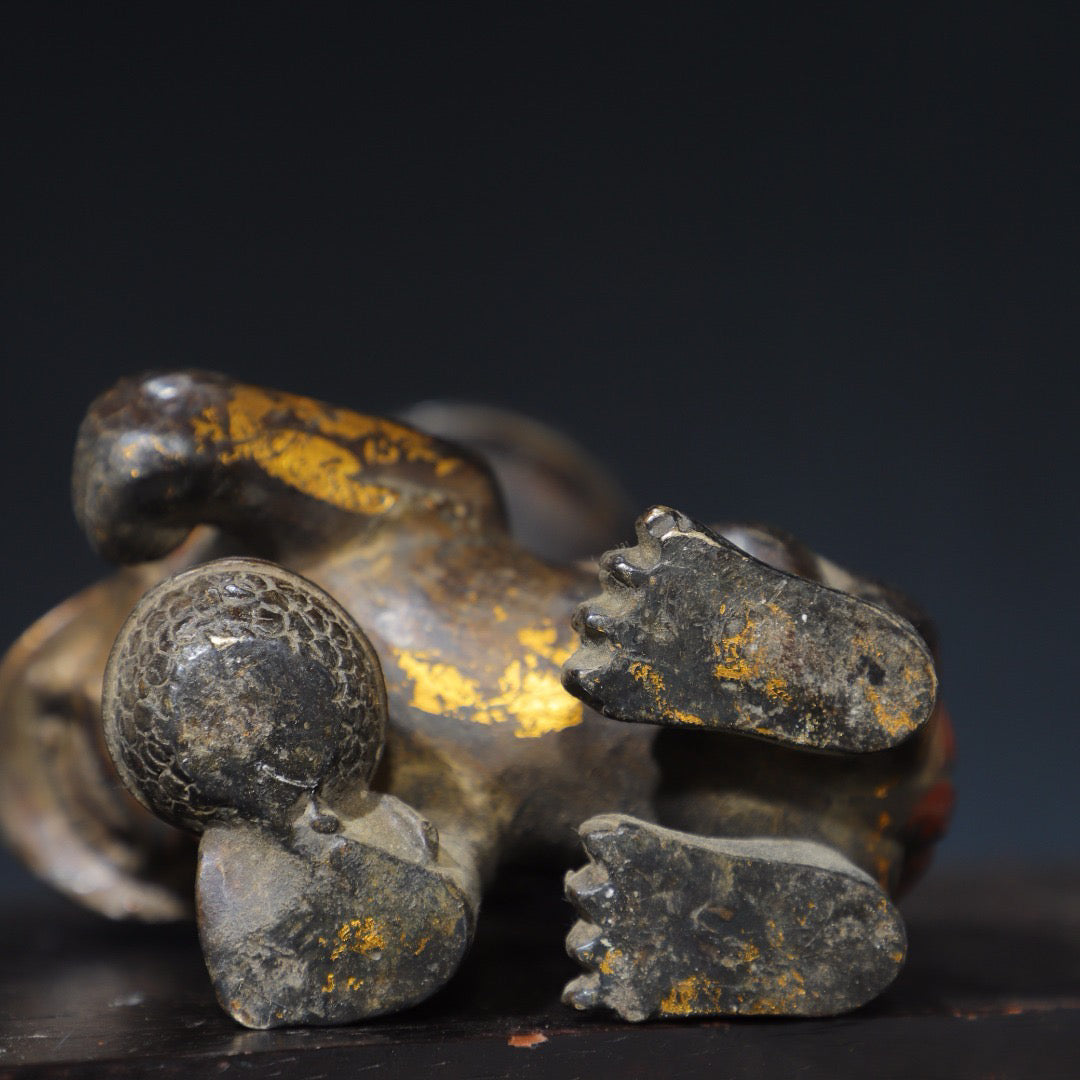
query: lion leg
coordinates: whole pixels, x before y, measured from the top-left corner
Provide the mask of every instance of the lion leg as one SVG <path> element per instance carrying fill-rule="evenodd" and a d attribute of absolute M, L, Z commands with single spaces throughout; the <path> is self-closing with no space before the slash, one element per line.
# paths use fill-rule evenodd
<path fill-rule="evenodd" d="M 630 1022 L 660 1017 L 739 1015 L 829 1016 L 848 1011 L 876 997 L 897 975 L 906 954 L 906 937 L 900 914 L 873 880 L 829 847 L 808 841 L 769 839 L 738 840 L 700 837 L 621 815 L 604 815 L 586 821 L 579 829 L 590 863 L 566 877 L 566 894 L 582 916 L 567 935 L 567 950 L 588 972 L 567 984 L 563 1000 L 580 1010 L 611 1009 Z"/>
<path fill-rule="evenodd" d="M 196 524 L 214 524 L 243 542 L 245 550 L 286 561 L 290 555 L 341 540 L 386 519 L 421 510 L 479 516 L 490 524 L 502 522 L 497 496 L 489 470 L 466 452 L 398 422 L 337 408 L 304 397 L 243 384 L 213 373 L 185 371 L 124 379 L 93 403 L 79 430 L 73 472 L 75 514 L 97 551 L 114 562 L 136 562 L 160 557 L 175 548 Z"/>
<path fill-rule="evenodd" d="M 891 609 L 769 565 L 676 511 L 656 506 L 637 521 L 638 545 L 606 553 L 601 562 L 601 594 L 581 606 L 573 618 L 583 644 L 564 666 L 564 686 L 604 714 L 619 719 L 703 730 L 731 731 L 808 749 L 850 753 L 883 750 L 906 740 L 928 720 L 938 692 L 934 661 L 926 642 L 911 623 Z"/>
<path fill-rule="evenodd" d="M 342 1024 L 405 1008 L 429 996 L 451 978 L 472 940 L 479 901 L 479 875 L 469 852 L 396 797 L 368 790 L 386 739 L 386 695 L 377 654 L 344 609 L 308 581 L 270 562 L 232 558 L 210 562 L 165 581 L 143 597 L 119 634 L 106 671 L 102 708 L 107 746 L 125 783 L 154 813 L 200 837 L 196 889 L 199 929 L 206 963 L 221 1005 L 239 1022 L 254 1029 L 301 1024 Z"/>

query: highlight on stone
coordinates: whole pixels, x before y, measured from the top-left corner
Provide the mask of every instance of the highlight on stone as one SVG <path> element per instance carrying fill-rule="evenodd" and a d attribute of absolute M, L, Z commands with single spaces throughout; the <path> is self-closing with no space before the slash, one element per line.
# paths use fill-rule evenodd
<path fill-rule="evenodd" d="M 850 1011 L 884 991 L 903 964 L 907 939 L 893 899 L 920 875 L 951 813 L 951 726 L 938 694 L 935 633 L 929 619 L 902 593 L 839 568 L 782 531 L 758 525 L 708 524 L 661 505 L 632 520 L 617 483 L 572 440 L 504 410 L 431 403 L 391 420 L 193 370 L 125 378 L 91 405 L 78 434 L 73 472 L 74 512 L 94 548 L 121 568 L 30 626 L 0 667 L 0 826 L 10 846 L 47 882 L 105 916 L 157 921 L 197 916 L 209 977 L 224 1010 L 249 1028 L 353 1023 L 418 1004 L 449 982 L 472 944 L 486 887 L 523 857 L 567 870 L 565 893 L 578 914 L 565 946 L 583 970 L 562 995 L 572 1009 L 611 1011 L 626 1020 L 746 1015 L 825 1016 Z M 528 1048 L 544 1037 L 521 1034 L 510 1044 Z"/>

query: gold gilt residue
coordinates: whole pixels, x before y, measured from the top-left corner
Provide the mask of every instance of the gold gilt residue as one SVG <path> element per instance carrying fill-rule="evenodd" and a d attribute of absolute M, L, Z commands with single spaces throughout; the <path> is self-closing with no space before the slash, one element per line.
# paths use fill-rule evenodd
<path fill-rule="evenodd" d="M 876 720 L 880 727 L 889 733 L 892 737 L 897 738 L 912 731 L 917 725 L 913 722 L 909 713 L 903 709 L 892 707 L 883 700 L 880 694 L 874 687 L 868 685 L 864 687 L 864 692 Z"/>
<path fill-rule="evenodd" d="M 675 719 L 681 723 L 686 725 L 703 726 L 704 722 L 702 718 L 696 715 L 683 710 L 673 709 L 671 712 Z"/>
<path fill-rule="evenodd" d="M 778 972 L 759 972 L 752 967 L 760 955 L 758 948 L 751 943 L 745 943 L 736 963 L 748 965 L 750 969 L 741 984 L 746 993 L 735 995 L 735 1011 L 753 1014 L 787 1014 L 800 1012 L 801 998 L 806 998 L 805 980 L 801 973 L 793 968 Z M 669 1016 L 688 1016 L 730 1011 L 733 1006 L 731 999 L 732 987 L 713 980 L 702 974 L 693 974 L 677 982 L 669 991 L 660 1004 L 659 1014 Z M 775 932 L 775 924 L 770 925 Z"/>
<path fill-rule="evenodd" d="M 567 647 L 560 647 L 557 640 L 558 634 L 554 625 L 549 624 L 538 627 L 523 627 L 518 630 L 517 637 L 520 644 L 555 664 L 561 665 L 568 659 L 573 650 Z"/>
<path fill-rule="evenodd" d="M 465 713 L 465 718 L 482 725 L 515 724 L 514 735 L 520 738 L 535 738 L 581 724 L 583 720 L 583 706 L 562 688 L 557 666 L 568 658 L 572 649 L 558 644 L 555 626 L 521 628 L 517 636 L 524 650 L 520 658 L 510 661 L 497 678 L 495 693 L 489 693 L 478 679 L 441 659 L 436 653 L 393 649 L 398 666 L 413 683 L 411 706 L 429 714 L 440 716 Z"/>
<path fill-rule="evenodd" d="M 333 993 L 336 988 L 336 978 L 334 972 L 328 972 L 326 978 L 324 985 L 320 988 L 323 994 L 328 994 Z M 345 981 L 345 988 L 354 991 L 359 990 L 364 984 L 364 979 L 349 975 Z M 279 1018 L 283 1015 L 279 1013 Z"/>
<path fill-rule="evenodd" d="M 385 939 L 374 918 L 370 916 L 349 919 L 342 923 L 336 933 L 334 942 L 329 942 L 323 937 L 318 937 L 319 945 L 333 944 L 328 958 L 332 962 L 338 961 L 347 953 L 367 955 L 385 947 Z M 332 994 L 337 987 L 337 977 L 333 971 L 329 971 L 321 988 L 323 994 Z M 364 980 L 354 975 L 348 975 L 343 986 L 349 990 L 357 990 L 363 986 Z"/>
<path fill-rule="evenodd" d="M 917 725 L 907 711 L 897 707 L 883 699 L 879 691 L 872 686 L 866 685 L 863 690 L 878 725 L 896 740 L 914 730 Z M 852 641 L 853 647 L 867 656 L 872 656 L 883 662 L 885 658 L 883 649 L 880 644 L 862 636 L 853 636 Z M 903 679 L 909 684 L 916 680 L 917 675 L 906 665 L 902 672 Z"/>
<path fill-rule="evenodd" d="M 614 966 L 621 957 L 623 952 L 619 949 L 613 948 L 606 953 L 600 960 L 597 965 L 598 972 L 612 976 L 615 970 Z"/>
<path fill-rule="evenodd" d="M 738 960 L 739 963 L 749 965 L 760 956 L 760 950 L 753 943 L 745 942 L 742 948 Z"/>
<path fill-rule="evenodd" d="M 765 984 L 752 989 L 760 995 L 748 1003 L 740 1005 L 740 1012 L 755 1015 L 787 1015 L 796 1014 L 800 1011 L 801 999 L 806 997 L 805 980 L 799 971 L 792 969 L 761 981 Z"/>
<path fill-rule="evenodd" d="M 642 661 L 634 661 L 629 664 L 628 670 L 634 679 L 652 691 L 654 697 L 659 701 L 666 688 L 663 677 L 650 665 Z"/>
<path fill-rule="evenodd" d="M 792 702 L 792 697 L 787 687 L 786 681 L 778 677 L 771 677 L 765 681 L 764 689 L 766 694 L 770 699 L 784 706 L 790 706 Z"/>
<path fill-rule="evenodd" d="M 659 1012 L 665 1016 L 687 1016 L 722 1011 L 723 986 L 700 974 L 694 974 L 675 984 L 661 1002 Z"/>
<path fill-rule="evenodd" d="M 758 623 L 748 615 L 741 630 L 732 634 L 723 633 L 719 643 L 714 643 L 713 648 L 718 661 L 714 669 L 714 675 L 719 679 L 743 682 L 761 680 L 766 673 L 764 643 L 757 640 Z M 786 679 L 776 675 L 769 675 L 761 684 L 761 689 L 769 700 L 782 708 L 788 708 L 793 704 L 793 699 Z M 775 604 L 766 604 L 774 618 L 791 624 L 791 618 Z"/>
<path fill-rule="evenodd" d="M 761 666 L 760 659 L 757 655 L 757 646 L 753 636 L 757 625 L 748 617 L 742 629 L 735 634 L 723 634 L 719 643 L 713 646 L 719 661 L 714 670 L 717 678 L 741 681 L 751 679 L 759 674 Z"/>
<path fill-rule="evenodd" d="M 361 479 L 366 468 L 403 462 L 429 464 L 438 478 L 451 473 L 461 464 L 460 459 L 443 456 L 428 437 L 394 422 L 329 407 L 304 397 L 243 385 L 236 387 L 227 404 L 224 419 L 219 410 L 211 405 L 193 420 L 193 431 L 201 449 L 214 451 L 223 465 L 246 460 L 287 485 L 348 512 L 370 515 L 384 514 L 397 502 L 398 494 L 391 488 Z"/>
<path fill-rule="evenodd" d="M 684 725 L 702 726 L 704 722 L 701 718 L 690 712 L 671 707 L 665 699 L 666 686 L 663 676 L 649 664 L 643 661 L 632 661 L 627 669 L 632 677 L 646 689 L 653 701 L 653 708 L 666 718 L 670 718 Z"/>
<path fill-rule="evenodd" d="M 782 929 L 778 927 L 775 921 L 770 919 L 766 924 L 766 938 L 771 948 L 776 951 L 780 951 L 784 943 L 784 934 Z"/>
<path fill-rule="evenodd" d="M 378 929 L 374 918 L 367 916 L 362 919 L 354 918 L 346 921 L 339 928 L 336 935 L 338 941 L 330 954 L 330 961 L 337 960 L 347 952 L 366 954 L 385 947 L 385 939 Z"/>

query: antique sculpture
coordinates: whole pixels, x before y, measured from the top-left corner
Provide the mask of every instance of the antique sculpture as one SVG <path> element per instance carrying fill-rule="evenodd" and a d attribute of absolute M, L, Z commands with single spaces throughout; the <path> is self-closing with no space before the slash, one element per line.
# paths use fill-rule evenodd
<path fill-rule="evenodd" d="M 596 469 L 575 451 L 509 418 L 502 441 L 481 438 L 466 409 L 414 414 L 424 427 L 458 431 L 455 443 L 414 427 L 193 371 L 125 379 L 93 404 L 78 435 L 73 482 L 76 514 L 96 550 L 127 568 L 44 617 L 15 644 L 0 671 L 0 819 L 9 842 L 40 875 L 110 917 L 165 919 L 186 915 L 192 877 L 186 831 L 199 836 L 195 892 L 205 959 L 222 1007 L 248 1027 L 347 1023 L 414 1005 L 449 981 L 472 940 L 483 888 L 510 857 L 590 860 L 565 881 L 580 916 L 566 943 L 586 971 L 564 991 L 571 1006 L 612 1009 L 626 1019 L 727 1014 L 833 1015 L 869 1001 L 895 977 L 906 951 L 903 923 L 889 898 L 919 873 L 950 812 L 950 724 L 937 696 L 933 631 L 922 613 L 892 590 L 846 573 L 784 535 L 755 525 L 712 529 L 658 506 L 638 519 L 636 544 L 612 549 L 595 565 L 539 558 L 510 532 L 493 470 L 513 458 L 521 431 L 523 501 L 563 507 L 544 533 L 550 554 L 606 533 L 610 508 L 592 486 Z M 552 473 L 584 479 L 563 501 L 541 491 Z"/>

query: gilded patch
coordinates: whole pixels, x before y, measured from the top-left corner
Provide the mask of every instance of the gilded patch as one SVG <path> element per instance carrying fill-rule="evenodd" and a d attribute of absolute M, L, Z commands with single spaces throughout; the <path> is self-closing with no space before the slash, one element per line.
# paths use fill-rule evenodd
<path fill-rule="evenodd" d="M 429 466 L 436 477 L 444 477 L 460 467 L 460 459 L 444 456 L 429 437 L 388 420 L 324 406 L 305 397 L 241 385 L 236 388 L 223 411 L 211 406 L 193 420 L 193 430 L 200 449 L 213 451 L 224 466 L 240 461 L 252 462 L 268 475 L 299 491 L 350 513 L 374 516 L 386 513 L 400 498 L 392 488 L 364 478 L 365 470 L 400 463 L 420 463 Z"/>
<path fill-rule="evenodd" d="M 554 625 L 519 629 L 518 638 L 524 650 L 521 656 L 507 663 L 497 678 L 495 687 L 489 689 L 478 679 L 430 651 L 392 650 L 398 666 L 412 684 L 410 706 L 435 716 L 457 716 L 473 723 L 488 726 L 510 724 L 518 738 L 535 738 L 581 724 L 584 718 L 583 705 L 562 688 L 558 667 L 570 654 L 571 648 L 558 642 Z"/>

